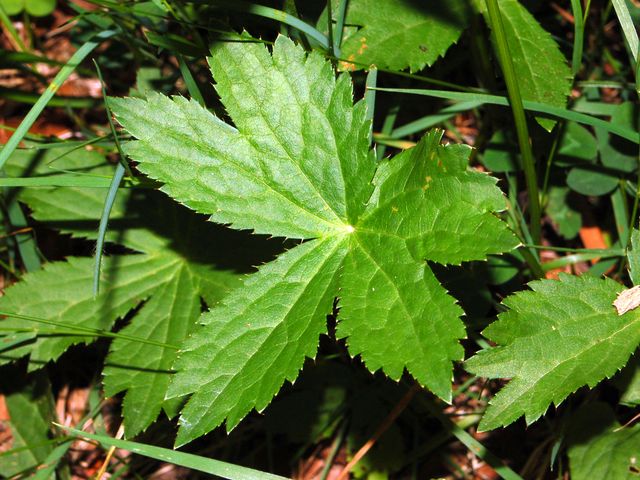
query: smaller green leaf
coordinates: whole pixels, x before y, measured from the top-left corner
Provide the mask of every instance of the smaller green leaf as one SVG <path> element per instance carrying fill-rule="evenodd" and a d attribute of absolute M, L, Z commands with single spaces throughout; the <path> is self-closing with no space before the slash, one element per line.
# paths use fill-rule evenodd
<path fill-rule="evenodd" d="M 123 258 L 106 258 L 103 273 L 104 294 L 94 299 L 91 284 L 93 267 L 91 258 L 69 257 L 66 262 L 47 263 L 41 270 L 28 274 L 19 282 L 7 289 L 4 296 L 0 298 L 0 311 L 50 320 L 69 325 L 71 331 L 74 326 L 104 330 L 109 330 L 117 318 L 121 317 L 151 293 L 158 283 L 157 277 L 166 267 L 160 258 L 149 258 L 145 255 L 134 255 Z M 18 346 L 0 357 L 0 364 L 29 354 L 31 361 L 28 368 L 35 370 L 56 359 L 71 345 L 79 343 L 92 343 L 96 337 L 79 330 L 78 335 L 41 336 L 33 343 L 25 346 Z M 19 330 L 25 328 L 25 320 L 9 317 L 0 321 L 1 328 Z M 114 289 L 114 282 L 130 283 L 130 288 Z M 37 331 L 43 326 L 36 323 L 27 325 Z"/>
<path fill-rule="evenodd" d="M 638 147 L 632 143 L 615 135 L 611 135 L 599 128 L 595 129 L 598 142 L 601 162 L 604 166 L 624 172 L 632 172 L 638 168 Z M 611 117 L 611 123 L 625 127 L 633 130 L 638 130 L 637 119 L 637 105 L 633 102 L 627 101 L 614 107 L 615 109 Z"/>
<path fill-rule="evenodd" d="M 575 159 L 585 160 L 591 162 L 595 160 L 598 152 L 598 145 L 596 140 L 592 134 L 584 127 L 575 122 L 567 122 L 559 145 L 556 163 L 558 165 L 565 165 L 568 163 L 575 163 Z"/>
<path fill-rule="evenodd" d="M 390 236 L 370 234 L 354 234 L 344 268 L 340 319 L 337 332 L 339 337 L 348 337 L 347 343 L 351 354 L 360 353 L 370 372 L 381 369 L 394 380 L 399 380 L 405 368 L 419 381 L 439 396 L 449 401 L 451 397 L 452 362 L 462 358 L 463 350 L 458 340 L 465 335 L 464 327 L 459 318 L 464 312 L 447 293 L 428 266 L 417 262 L 405 246 L 397 239 Z"/>
<path fill-rule="evenodd" d="M 49 380 L 46 375 L 41 372 L 26 377 L 20 366 L 3 367 L 0 383 L 0 392 L 4 394 L 6 405 L 10 415 L 9 425 L 13 439 L 8 451 L 0 451 L 0 474 L 8 478 L 36 467 L 42 463 L 53 448 L 49 436 L 55 413 Z"/>
<path fill-rule="evenodd" d="M 589 196 L 600 196 L 612 192 L 618 185 L 618 177 L 600 169 L 596 164 L 590 167 L 575 167 L 570 170 L 567 176 L 567 185 L 573 190 L 581 194 Z"/>
<path fill-rule="evenodd" d="M 469 262 L 459 266 L 443 266 L 434 263 L 430 265 L 434 273 L 445 288 L 454 298 L 456 298 L 467 316 L 471 318 L 484 318 L 493 307 L 493 301 L 492 296 L 488 288 L 487 281 L 489 277 L 487 274 L 486 262 Z"/>
<path fill-rule="evenodd" d="M 618 186 L 618 175 L 596 163 L 598 150 L 598 143 L 595 137 L 584 127 L 570 121 L 566 126 L 559 148 L 556 164 L 560 166 L 566 165 L 572 167 L 567 176 L 567 185 L 573 190 L 584 195 L 600 196 L 610 192 Z"/>
<path fill-rule="evenodd" d="M 308 55 L 288 38 L 279 36 L 271 55 L 261 43 L 225 42 L 215 46 L 210 62 L 218 92 L 236 127 L 229 126 L 197 103 L 180 97 L 169 98 L 158 94 L 149 95 L 146 101 L 139 99 L 110 99 L 110 106 L 119 121 L 137 140 L 126 144 L 126 153 L 141 164 L 137 167 L 151 177 L 165 183 L 161 189 L 180 202 L 199 212 L 209 214 L 212 221 L 228 224 L 235 228 L 291 238 L 309 238 L 343 232 L 349 222 L 353 222 L 364 208 L 371 190 L 370 182 L 375 166 L 368 140 L 370 123 L 366 118 L 366 108 L 363 101 L 353 105 L 351 82 L 347 74 L 336 79 L 330 65 L 317 52 Z"/>
<path fill-rule="evenodd" d="M 620 391 L 621 395 L 619 401 L 620 404 L 632 407 L 636 406 L 640 406 L 640 356 L 635 355 L 625 367 L 613 380 L 613 385 Z"/>
<path fill-rule="evenodd" d="M 558 232 L 566 239 L 572 239 L 576 237 L 582 225 L 582 217 L 580 212 L 573 206 L 572 197 L 576 195 L 571 193 L 567 187 L 561 187 L 551 186 L 548 191 L 548 198 L 546 212 L 557 227 Z"/>
<path fill-rule="evenodd" d="M 110 353 L 105 362 L 104 377 L 105 396 L 112 396 L 122 391 L 127 391 L 123 404 L 126 432 L 128 438 L 141 432 L 157 418 L 171 377 L 171 368 L 176 356 L 175 349 L 135 342 L 120 337 L 113 342 Z M 200 299 L 192 293 L 197 290 L 197 281 L 186 268 L 179 268 L 173 276 L 158 286 L 153 295 L 138 312 L 133 322 L 123 329 L 121 333 L 162 343 L 180 342 L 193 327 L 194 319 L 198 317 L 200 312 Z"/>
<path fill-rule="evenodd" d="M 640 453 L 640 424 L 620 428 L 613 412 L 605 402 L 595 402 L 583 406 L 572 415 L 567 426 L 567 439 L 571 478 L 573 480 L 609 479 L 622 480 L 633 480 L 638 478 L 638 472 Z"/>
<path fill-rule="evenodd" d="M 524 260 L 521 254 L 518 250 L 499 256 L 489 256 L 486 266 L 486 274 L 487 282 L 491 285 L 502 285 L 512 280 L 521 271 Z"/>
<path fill-rule="evenodd" d="M 344 70 L 357 70 L 372 65 L 393 70 L 402 70 L 408 67 L 412 72 L 420 70 L 427 65 L 431 66 L 439 57 L 444 55 L 448 48 L 457 41 L 467 24 L 469 12 L 467 2 L 460 0 L 454 0 L 446 2 L 426 2 L 422 4 L 400 0 L 349 0 L 345 24 L 362 27 L 344 39 L 342 47 L 342 58 L 349 60 L 340 64 Z M 348 61 L 355 61 L 363 65 L 354 65 Z"/>
<path fill-rule="evenodd" d="M 286 380 L 294 381 L 306 357 L 314 357 L 319 336 L 326 328 L 326 316 L 331 312 L 334 296 L 336 278 L 346 252 L 347 242 L 339 236 L 321 240 L 312 240 L 288 251 L 247 278 L 242 289 L 234 290 L 220 305 L 201 317 L 202 324 L 186 342 L 174 368 L 178 371 L 169 387 L 167 399 L 194 393 L 182 411 L 176 445 L 180 446 L 212 430 L 226 419 L 227 431 L 233 429 L 252 408 L 263 411 Z"/>
<path fill-rule="evenodd" d="M 25 0 L 0 0 L 0 3 L 4 9 L 7 15 L 11 16 L 16 15 L 22 12 L 24 8 L 25 4 Z"/>
<path fill-rule="evenodd" d="M 623 286 L 609 279 L 601 279 L 586 275 L 579 277 L 561 274 L 559 280 L 533 281 L 529 285 L 532 290 L 516 293 L 503 302 L 510 310 L 499 315 L 499 320 L 490 326 L 482 333 L 499 346 L 482 351 L 467 361 L 467 369 L 476 374 L 492 378 L 513 378 L 493 399 L 480 422 L 480 430 L 487 430 L 510 424 L 523 414 L 529 424 L 542 416 L 552 402 L 557 405 L 571 393 L 584 385 L 592 387 L 605 378 L 610 377 L 625 364 L 640 342 L 640 309 L 631 310 L 619 316 L 612 304 Z"/>
<path fill-rule="evenodd" d="M 505 208 L 506 202 L 493 177 L 468 169 L 469 147 L 458 145 L 441 145 L 442 131 L 431 131 L 414 147 L 379 165 L 374 181 L 375 189 L 363 217 L 356 225 L 350 239 L 350 250 L 345 261 L 340 305 L 341 310 L 337 332 L 339 337 L 348 337 L 347 344 L 352 355 L 359 354 L 370 370 L 382 369 L 392 378 L 398 380 L 405 369 L 420 382 L 448 402 L 451 397 L 452 361 L 461 359 L 462 351 L 458 341 L 464 336 L 464 326 L 458 317 L 463 313 L 437 279 L 425 260 L 456 266 L 465 261 L 485 259 L 487 254 L 507 251 L 518 246 L 517 238 L 494 213 Z M 406 355 L 407 350 L 414 352 L 410 357 Z"/>
<path fill-rule="evenodd" d="M 38 17 L 41 17 L 49 15 L 55 10 L 56 4 L 56 0 L 25 0 L 24 3 L 26 12 L 30 15 Z"/>
<path fill-rule="evenodd" d="M 634 228 L 631 234 L 631 243 L 630 248 L 627 252 L 628 265 L 630 278 L 634 286 L 636 285 L 640 285 L 640 230 Z"/>
<path fill-rule="evenodd" d="M 482 163 L 489 171 L 498 173 L 503 172 L 514 172 L 521 169 L 521 159 L 516 145 L 512 139 L 508 139 L 506 132 L 503 130 L 499 130 L 494 133 L 487 146 L 481 158 Z"/>

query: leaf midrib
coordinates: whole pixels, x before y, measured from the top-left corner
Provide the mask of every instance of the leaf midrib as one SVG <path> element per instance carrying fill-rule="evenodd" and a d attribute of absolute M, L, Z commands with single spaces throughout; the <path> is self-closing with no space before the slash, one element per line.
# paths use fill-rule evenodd
<path fill-rule="evenodd" d="M 277 139 L 278 143 L 289 159 L 289 163 L 295 167 L 302 176 L 306 182 L 326 206 L 334 215 L 336 220 L 343 224 L 346 220 L 341 218 L 337 211 L 329 204 L 318 187 L 314 184 L 297 162 L 287 147 L 286 142 L 284 144 L 281 140 L 273 126 L 266 116 L 264 110 L 260 108 L 258 110 L 264 122 L 268 127 L 272 134 L 274 139 Z M 246 82 L 246 84 L 253 94 L 254 99 L 259 98 L 252 82 Z M 251 140 L 251 136 L 244 133 L 238 130 L 239 134 L 244 138 L 257 150 Z M 298 99 L 293 93 L 291 88 L 289 88 L 292 97 L 295 98 L 298 107 L 301 111 L 303 108 Z M 296 202 L 289 200 L 303 210 L 309 211 Z M 333 225 L 328 219 L 324 219 L 326 224 Z M 287 76 L 283 74 L 281 75 L 288 82 Z M 234 60 L 236 59 L 232 54 L 230 57 Z M 273 60 L 271 56 L 270 60 L 273 66 Z M 317 214 L 313 215 L 320 218 Z M 236 61 L 236 66 L 239 64 Z"/>
<path fill-rule="evenodd" d="M 382 267 L 379 263 L 364 245 L 357 234 L 353 236 L 354 240 L 359 246 L 361 250 L 365 254 L 384 276 L 395 291 L 406 317 L 407 321 L 411 326 L 415 338 L 420 338 L 420 336 L 416 330 L 412 315 L 411 315 L 399 290 L 396 283 Z M 422 343 L 418 342 L 419 345 L 422 352 L 423 358 L 429 358 L 423 347 Z"/>

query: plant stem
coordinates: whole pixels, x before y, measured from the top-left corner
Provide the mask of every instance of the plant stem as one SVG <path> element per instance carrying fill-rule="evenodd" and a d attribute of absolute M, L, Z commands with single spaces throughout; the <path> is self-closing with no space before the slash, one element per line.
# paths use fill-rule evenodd
<path fill-rule="evenodd" d="M 344 31 L 344 22 L 345 24 L 346 11 L 348 0 L 341 0 L 338 9 L 336 17 L 336 24 L 335 24 L 333 49 L 337 57 L 341 57 L 341 45 L 343 37 Z"/>
<path fill-rule="evenodd" d="M 339 56 L 336 52 L 335 45 L 333 37 L 333 17 L 332 4 L 332 0 L 327 0 L 326 4 L 328 28 L 327 29 L 328 34 L 327 35 L 328 42 L 329 48 L 328 46 L 329 54 L 332 56 L 338 57 Z"/>
<path fill-rule="evenodd" d="M 345 480 L 349 477 L 349 473 L 353 468 L 368 452 L 382 435 L 392 425 L 395 420 L 405 409 L 407 407 L 414 396 L 421 388 L 419 384 L 414 383 L 378 427 L 374 433 L 370 438 L 356 453 L 351 460 L 338 475 L 337 480 Z"/>
<path fill-rule="evenodd" d="M 365 101 L 367 106 L 367 110 L 366 117 L 371 123 L 369 130 L 369 144 L 372 140 L 373 130 L 373 121 L 375 109 L 376 93 L 375 89 L 377 82 L 377 75 L 378 71 L 373 65 L 369 71 L 367 75 L 366 82 Z"/>
<path fill-rule="evenodd" d="M 584 37 L 584 17 L 582 9 L 581 0 L 571 0 L 572 11 L 574 19 L 574 38 L 572 56 L 572 72 L 575 77 L 580 69 L 581 65 L 583 51 Z"/>
<path fill-rule="evenodd" d="M 524 171 L 529 199 L 530 230 L 535 243 L 539 243 L 541 236 L 541 213 L 535 165 L 524 109 L 517 78 L 509 49 L 507 40 L 498 5 L 497 0 L 485 0 L 492 29 L 495 36 L 497 53 L 504 76 L 516 128 L 519 146 L 521 151 Z"/>

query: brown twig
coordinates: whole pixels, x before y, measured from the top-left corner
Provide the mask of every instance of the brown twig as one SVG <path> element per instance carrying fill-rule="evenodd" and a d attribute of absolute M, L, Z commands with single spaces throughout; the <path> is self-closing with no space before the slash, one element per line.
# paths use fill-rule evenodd
<path fill-rule="evenodd" d="M 111 446 L 108 451 L 104 461 L 100 469 L 94 478 L 97 480 L 102 480 L 105 474 L 116 448 L 115 446 Z M 121 424 L 116 434 L 115 439 L 121 439 L 124 435 L 124 424 Z"/>
<path fill-rule="evenodd" d="M 396 419 L 405 409 L 409 404 L 414 395 L 422 388 L 416 382 L 414 385 L 406 393 L 395 406 L 391 412 L 387 416 L 380 424 L 374 433 L 369 439 L 358 451 L 351 460 L 340 473 L 336 480 L 346 480 L 350 472 L 355 466 L 368 452 L 382 435 L 393 423 Z"/>

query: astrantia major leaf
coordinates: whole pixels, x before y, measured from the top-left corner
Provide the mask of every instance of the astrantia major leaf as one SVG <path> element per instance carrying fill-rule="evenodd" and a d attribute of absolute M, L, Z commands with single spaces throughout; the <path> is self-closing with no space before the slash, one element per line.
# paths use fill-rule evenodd
<path fill-rule="evenodd" d="M 144 173 L 164 184 L 162 190 L 186 205 L 232 227 L 305 240 L 270 264 L 264 265 L 220 305 L 202 316 L 201 325 L 186 342 L 175 366 L 178 371 L 169 390 L 170 398 L 192 394 L 182 412 L 177 445 L 187 443 L 227 420 L 227 429 L 233 428 L 252 408 L 263 409 L 286 380 L 294 380 L 306 357 L 313 357 L 336 296 L 340 303 L 338 335 L 346 338 L 351 355 L 360 355 L 371 370 L 380 369 L 397 380 L 406 368 L 416 379 L 447 401 L 451 396 L 452 362 L 463 357 L 458 340 L 464 336 L 460 309 L 435 277 L 425 260 L 448 264 L 484 258 L 487 253 L 499 253 L 517 246 L 517 239 L 494 214 L 505 207 L 504 198 L 490 176 L 467 169 L 469 147 L 440 145 L 442 132 L 431 132 L 415 148 L 377 166 L 368 142 L 369 128 L 363 101 L 353 104 L 351 83 L 348 74 L 336 79 L 329 63 L 316 53 L 307 54 L 285 37 L 277 38 L 271 55 L 263 44 L 242 42 L 222 43 L 214 48 L 210 62 L 217 90 L 235 126 L 228 125 L 192 100 L 153 95 L 146 99 L 111 99 L 111 107 L 121 124 L 136 138 L 125 147 Z"/>

